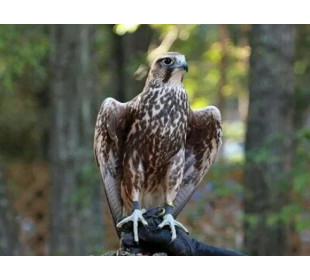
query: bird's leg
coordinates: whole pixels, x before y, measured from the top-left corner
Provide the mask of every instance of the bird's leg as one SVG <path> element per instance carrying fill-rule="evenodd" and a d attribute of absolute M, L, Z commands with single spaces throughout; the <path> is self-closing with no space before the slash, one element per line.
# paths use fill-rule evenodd
<path fill-rule="evenodd" d="M 139 241 L 138 234 L 138 223 L 139 221 L 143 223 L 144 226 L 149 225 L 143 216 L 144 211 L 140 209 L 139 201 L 133 201 L 133 211 L 131 215 L 125 218 L 117 224 L 117 227 L 121 228 L 123 224 L 130 222 L 130 221 L 133 222 L 133 229 L 134 235 L 134 239 L 137 243 Z"/>
<path fill-rule="evenodd" d="M 174 156 L 168 168 L 166 176 L 166 197 L 165 214 L 162 223 L 157 227 L 162 228 L 167 225 L 171 228 L 172 238 L 172 242 L 176 237 L 176 226 L 177 226 L 188 232 L 188 231 L 180 222 L 176 221 L 172 215 L 173 206 L 173 202 L 179 190 L 180 185 L 182 181 L 183 176 L 184 162 L 184 150 L 181 150 Z"/>
<path fill-rule="evenodd" d="M 138 155 L 137 151 L 133 150 L 129 155 L 125 155 L 124 164 L 125 168 L 124 169 L 123 180 L 121 190 L 121 194 L 126 210 L 130 209 L 131 205 L 133 209 L 131 215 L 127 217 L 117 224 L 117 227 L 121 227 L 122 225 L 131 221 L 133 224 L 134 240 L 138 243 L 138 222 L 140 221 L 144 225 L 148 225 L 147 221 L 144 219 L 143 214 L 144 213 L 140 208 L 139 202 L 141 189 L 144 183 L 144 170 L 142 162 Z"/>
<path fill-rule="evenodd" d="M 163 221 L 158 227 L 158 228 L 162 228 L 167 225 L 170 227 L 172 236 L 171 239 L 172 242 L 177 237 L 176 232 L 176 226 L 179 227 L 188 233 L 188 231 L 180 222 L 176 221 L 172 215 L 173 205 L 171 204 L 166 204 L 165 209 L 165 214 L 163 220 Z"/>

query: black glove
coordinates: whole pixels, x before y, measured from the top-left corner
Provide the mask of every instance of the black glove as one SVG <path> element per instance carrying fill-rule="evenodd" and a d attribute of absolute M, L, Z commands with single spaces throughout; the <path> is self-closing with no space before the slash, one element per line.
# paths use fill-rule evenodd
<path fill-rule="evenodd" d="M 147 211 L 143 216 L 148 221 L 148 226 L 144 226 L 140 223 L 138 228 L 139 234 L 139 243 L 137 244 L 134 240 L 132 229 L 132 223 L 125 224 L 122 229 L 124 233 L 122 240 L 122 246 L 124 250 L 132 254 L 152 255 L 158 253 L 166 253 L 167 255 L 184 256 L 215 256 L 217 255 L 222 256 L 241 255 L 243 254 L 201 243 L 191 238 L 180 228 L 176 227 L 177 237 L 172 243 L 171 240 L 171 232 L 169 227 L 165 227 L 162 229 L 158 229 L 158 225 L 162 222 L 164 212 L 163 208 L 155 208 Z"/>

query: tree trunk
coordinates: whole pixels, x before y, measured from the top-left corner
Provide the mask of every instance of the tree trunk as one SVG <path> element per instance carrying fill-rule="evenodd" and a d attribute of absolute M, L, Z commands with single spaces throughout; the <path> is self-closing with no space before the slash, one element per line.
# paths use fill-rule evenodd
<path fill-rule="evenodd" d="M 110 25 L 111 51 L 110 49 L 111 54 L 111 58 L 110 62 L 112 75 L 111 79 L 112 87 L 112 94 L 115 98 L 117 100 L 121 102 L 125 102 L 126 101 L 125 90 L 125 62 L 123 42 L 123 37 L 118 35 L 114 31 L 114 25 Z"/>
<path fill-rule="evenodd" d="M 226 98 L 223 91 L 224 88 L 227 83 L 227 73 L 228 63 L 227 63 L 229 52 L 228 48 L 229 40 L 229 32 L 228 28 L 226 24 L 222 24 L 220 25 L 219 26 L 219 35 L 221 50 L 221 58 L 219 68 L 220 74 L 220 78 L 218 86 L 218 107 L 221 112 L 222 118 L 224 121 L 226 118 Z"/>
<path fill-rule="evenodd" d="M 258 255 L 283 255 L 287 253 L 287 226 L 280 217 L 283 206 L 288 203 L 290 188 L 290 178 L 289 174 L 292 166 L 293 151 L 292 147 L 293 137 L 293 117 L 294 73 L 293 67 L 295 50 L 295 25 L 253 25 L 251 33 L 251 46 L 252 52 L 250 62 L 250 95 L 246 142 L 245 197 L 245 246 L 249 254 Z"/>
<path fill-rule="evenodd" d="M 93 102 L 96 98 L 96 80 L 93 59 L 94 26 L 86 25 L 54 25 L 52 29 L 53 50 L 51 59 L 52 65 L 51 99 L 52 123 L 50 133 L 50 157 L 52 165 L 52 183 L 50 191 L 51 228 L 50 239 L 50 254 L 75 255 L 82 255 L 91 254 L 102 248 L 102 232 L 103 228 L 102 205 L 101 184 L 92 180 L 91 167 L 94 161 L 92 154 L 93 133 L 95 120 L 93 114 L 93 110 L 98 110 L 98 103 L 94 106 Z"/>
<path fill-rule="evenodd" d="M 310 162 L 310 143 L 309 139 L 310 125 L 310 74 L 310 58 L 309 54 L 310 40 L 310 25 L 297 25 L 296 46 L 296 52 L 295 71 L 296 79 L 295 102 L 295 108 L 294 129 L 295 133 L 294 152 L 294 179 L 295 183 L 293 197 L 295 203 L 306 209 L 309 202 L 305 193 L 306 190 L 310 184 L 309 170 Z M 291 228 L 291 254 L 296 255 L 309 255 L 309 248 L 303 244 L 302 237 L 303 233 L 297 232 L 297 226 L 299 222 L 293 221 Z M 301 190 L 300 185 L 304 185 Z"/>
<path fill-rule="evenodd" d="M 119 101 L 124 102 L 131 99 L 142 91 L 145 79 L 138 80 L 134 78 L 134 73 L 140 64 L 145 62 L 146 58 L 144 57 L 148 50 L 154 31 L 147 25 L 142 25 L 133 33 L 127 33 L 123 35 L 119 35 L 114 32 L 114 25 L 110 25 L 111 51 L 111 58 L 110 62 L 112 75 L 112 91 L 111 95 L 115 97 Z"/>
<path fill-rule="evenodd" d="M 297 44 L 296 59 L 297 63 L 296 76 L 297 81 L 296 82 L 297 88 L 296 86 L 295 105 L 295 130 L 297 130 L 310 127 L 310 89 L 310 78 L 309 80 L 310 72 L 310 58 L 309 54 L 310 38 L 310 25 L 297 25 Z"/>
<path fill-rule="evenodd" d="M 125 52 L 125 64 L 132 67 L 125 67 L 128 69 L 126 73 L 126 90 L 127 88 L 126 97 L 128 100 L 133 98 L 141 92 L 144 86 L 146 76 L 148 71 L 145 72 L 145 77 L 138 80 L 134 74 L 135 72 L 141 64 L 145 64 L 146 60 L 146 55 L 150 46 L 154 34 L 154 30 L 148 25 L 144 24 L 140 25 L 136 32 L 132 33 L 125 34 L 123 37 L 124 41 L 123 41 Z"/>

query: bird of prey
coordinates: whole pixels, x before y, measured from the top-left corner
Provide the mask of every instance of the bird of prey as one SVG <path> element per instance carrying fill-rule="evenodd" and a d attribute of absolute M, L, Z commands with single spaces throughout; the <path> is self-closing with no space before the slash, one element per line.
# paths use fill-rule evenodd
<path fill-rule="evenodd" d="M 155 59 L 151 67 L 143 91 L 128 103 L 121 103 L 112 98 L 105 99 L 100 108 L 96 123 L 94 141 L 94 154 L 101 173 L 108 202 L 116 228 L 120 228 L 124 223 L 133 222 L 134 239 L 138 242 L 138 222 L 142 222 L 147 227 L 147 223 L 144 218 L 142 209 L 164 206 L 165 214 L 159 227 L 170 226 L 172 235 L 172 240 L 176 238 L 176 226 L 186 229 L 182 224 L 175 220 L 216 158 L 221 144 L 221 113 L 215 106 L 210 106 L 197 110 L 191 110 L 189 104 L 188 97 L 183 85 L 183 76 L 189 69 L 184 55 L 176 52 L 169 52 Z M 118 220 L 124 215 L 128 216 L 117 224 Z"/>

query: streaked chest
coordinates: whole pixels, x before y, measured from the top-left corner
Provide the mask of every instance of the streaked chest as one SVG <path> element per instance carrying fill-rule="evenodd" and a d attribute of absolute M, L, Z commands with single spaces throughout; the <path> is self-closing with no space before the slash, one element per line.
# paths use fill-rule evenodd
<path fill-rule="evenodd" d="M 186 127 L 188 118 L 189 108 L 188 99 L 185 90 L 181 87 L 168 86 L 163 88 L 150 90 L 150 91 L 142 96 L 139 105 L 139 117 L 141 131 L 148 134 L 150 133 L 155 135 L 164 134 L 171 132 L 176 129 L 182 124 Z"/>
<path fill-rule="evenodd" d="M 144 161 L 150 165 L 148 166 L 158 166 L 164 164 L 169 161 L 171 157 L 185 145 L 187 130 L 189 107 L 187 95 L 184 89 L 171 87 L 169 88 L 155 89 L 141 96 L 137 118 L 134 123 L 132 132 L 135 132 L 139 139 L 138 143 L 136 146 Z"/>

